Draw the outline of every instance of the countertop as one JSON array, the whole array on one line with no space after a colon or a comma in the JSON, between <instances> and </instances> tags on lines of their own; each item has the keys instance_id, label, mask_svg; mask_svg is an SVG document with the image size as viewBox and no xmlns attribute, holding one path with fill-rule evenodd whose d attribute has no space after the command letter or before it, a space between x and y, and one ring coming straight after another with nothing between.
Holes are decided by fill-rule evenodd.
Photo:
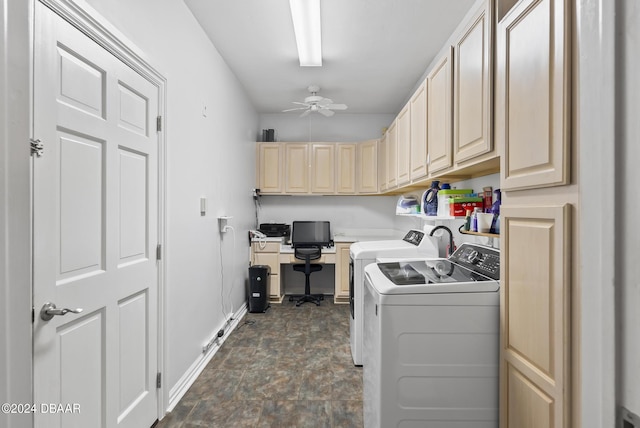
<instances>
[{"instance_id":1,"label":"countertop","mask_svg":"<svg viewBox=\"0 0 640 428\"><path fill-rule=\"evenodd\" d=\"M336 229L333 235L334 243L350 243L366 241L390 240L401 239L407 232L393 229ZM285 253L292 253L293 251L291 245L285 244L282 237L268 237L263 239L255 238L252 239L253 242L280 242L281 244L280 252ZM330 253L335 252L335 246L322 251Z\"/></svg>"}]
</instances>

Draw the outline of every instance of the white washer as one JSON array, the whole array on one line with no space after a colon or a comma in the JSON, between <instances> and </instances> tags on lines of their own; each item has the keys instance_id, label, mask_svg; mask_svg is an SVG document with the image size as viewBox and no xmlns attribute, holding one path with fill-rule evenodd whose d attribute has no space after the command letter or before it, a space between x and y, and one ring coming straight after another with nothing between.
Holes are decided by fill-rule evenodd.
<instances>
[{"instance_id":1,"label":"white washer","mask_svg":"<svg viewBox=\"0 0 640 428\"><path fill-rule=\"evenodd\" d=\"M364 241L352 244L350 248L350 269L349 273L350 305L350 340L352 357L355 365L362 365L363 323L364 270L365 266L375 262L378 257L438 257L438 239L428 235L423 231L411 229L402 240Z\"/></svg>"},{"instance_id":2,"label":"white washer","mask_svg":"<svg viewBox=\"0 0 640 428\"><path fill-rule=\"evenodd\" d=\"M370 264L365 268L363 380L364 428L415 426L441 428L496 428L498 423L499 323L499 251L492 248L464 243L449 259L438 259Z\"/></svg>"}]
</instances>

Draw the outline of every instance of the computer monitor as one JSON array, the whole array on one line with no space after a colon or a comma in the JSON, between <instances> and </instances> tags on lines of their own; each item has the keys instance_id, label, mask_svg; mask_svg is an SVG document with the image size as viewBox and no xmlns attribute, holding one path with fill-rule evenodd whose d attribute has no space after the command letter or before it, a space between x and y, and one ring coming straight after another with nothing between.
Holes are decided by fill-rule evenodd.
<instances>
[{"instance_id":1,"label":"computer monitor","mask_svg":"<svg viewBox=\"0 0 640 428\"><path fill-rule=\"evenodd\" d=\"M291 241L293 247L312 246L331 246L330 221L293 221L293 228Z\"/></svg>"}]
</instances>

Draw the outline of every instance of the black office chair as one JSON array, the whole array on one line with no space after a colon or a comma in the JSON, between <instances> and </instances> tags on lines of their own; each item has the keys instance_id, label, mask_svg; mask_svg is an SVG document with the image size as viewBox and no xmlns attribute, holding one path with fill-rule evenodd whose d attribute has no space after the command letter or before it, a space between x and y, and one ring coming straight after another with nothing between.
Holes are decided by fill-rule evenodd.
<instances>
[{"instance_id":1,"label":"black office chair","mask_svg":"<svg viewBox=\"0 0 640 428\"><path fill-rule=\"evenodd\" d=\"M294 257L301 260L305 260L305 264L293 264L293 271L303 272L305 275L305 291L304 295L301 295L296 302L296 307L306 302L313 302L318 306L320 305L320 301L325 299L322 294L310 294L310 274L322 270L322 264L312 264L311 261L320 259L321 255L321 246L306 246L304 247L298 247L294 248ZM289 301L293 301L297 296L290 296Z\"/></svg>"}]
</instances>

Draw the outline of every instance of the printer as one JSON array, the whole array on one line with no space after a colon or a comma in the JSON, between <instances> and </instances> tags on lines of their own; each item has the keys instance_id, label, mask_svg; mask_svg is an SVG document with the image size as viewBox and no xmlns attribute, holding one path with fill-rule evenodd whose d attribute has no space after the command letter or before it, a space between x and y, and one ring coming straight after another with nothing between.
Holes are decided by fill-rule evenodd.
<instances>
[{"instance_id":1,"label":"printer","mask_svg":"<svg viewBox=\"0 0 640 428\"><path fill-rule=\"evenodd\" d=\"M290 225L282 223L262 223L259 227L259 231L268 237L290 237Z\"/></svg>"}]
</instances>

